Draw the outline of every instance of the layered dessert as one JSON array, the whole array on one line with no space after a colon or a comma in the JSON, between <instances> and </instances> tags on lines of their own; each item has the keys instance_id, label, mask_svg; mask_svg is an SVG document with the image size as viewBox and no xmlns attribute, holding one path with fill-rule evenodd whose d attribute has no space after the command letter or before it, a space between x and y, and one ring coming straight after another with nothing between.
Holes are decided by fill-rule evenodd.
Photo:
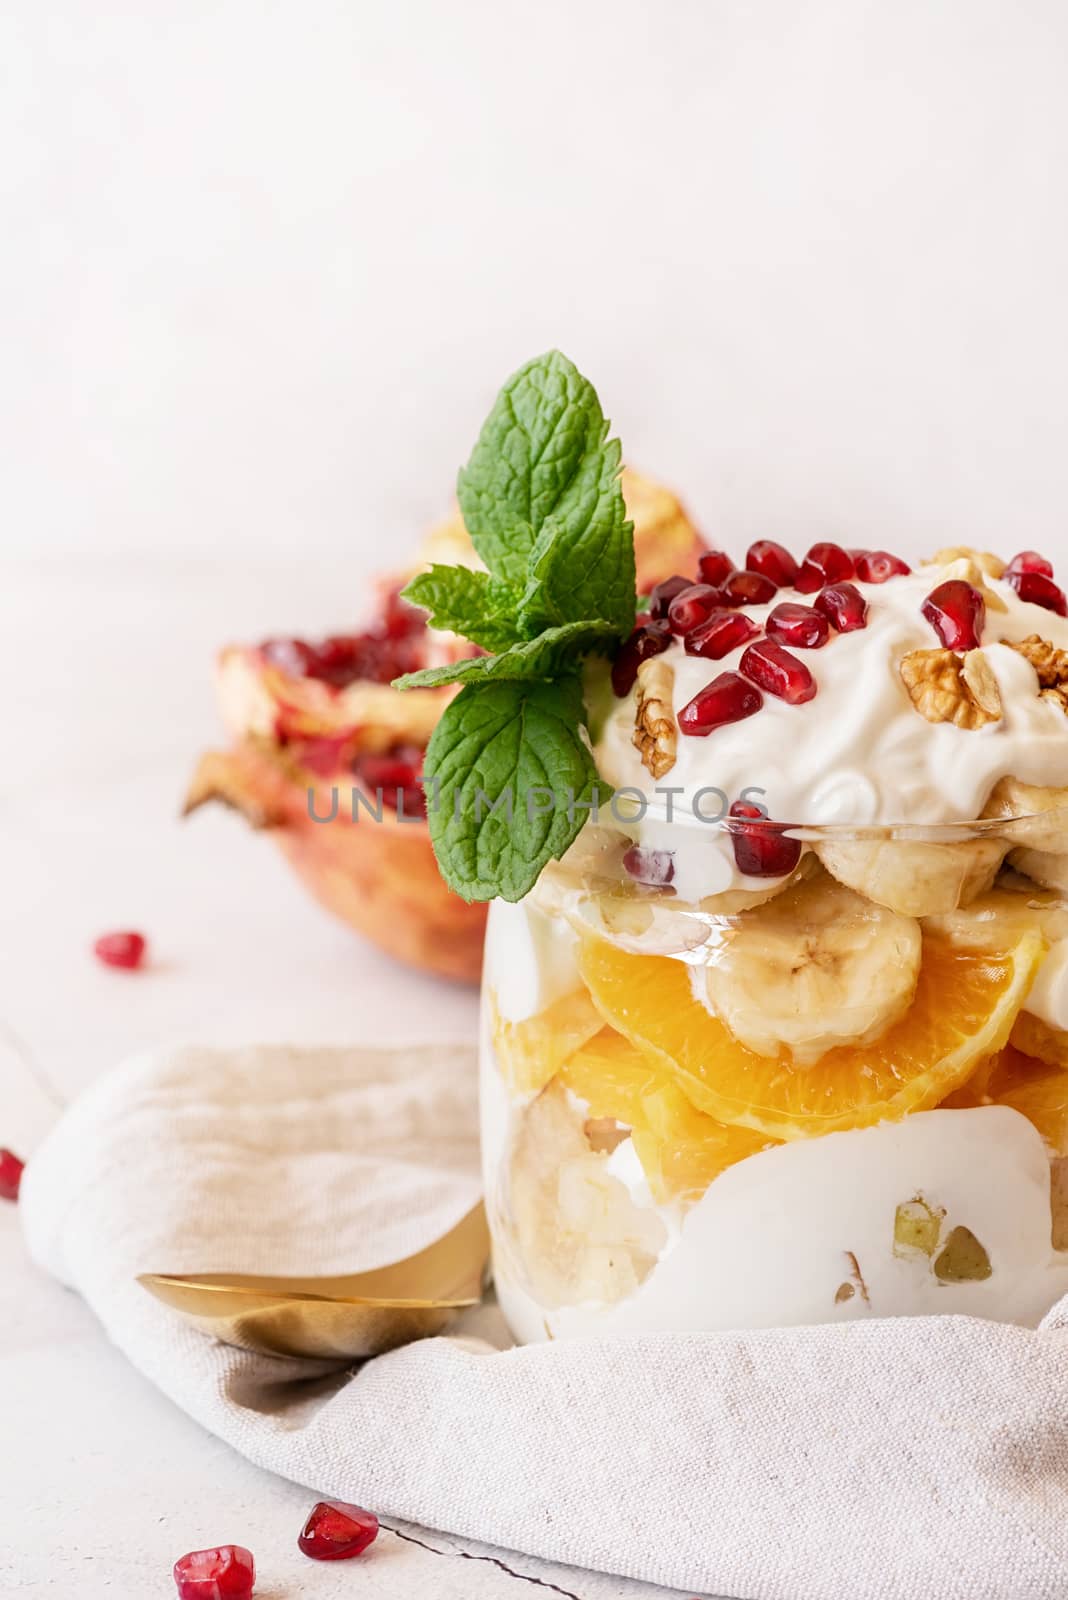
<instances>
[{"instance_id":1,"label":"layered dessert","mask_svg":"<svg viewBox=\"0 0 1068 1600\"><path fill-rule=\"evenodd\" d=\"M448 684L405 695L390 686L401 675L479 656L484 650L448 628L428 627L426 607L401 598L401 588L414 575L443 562L477 573L482 565L458 512L429 533L407 573L385 577L375 587L363 627L317 639L289 635L223 648L218 659L216 693L231 745L202 756L187 795L187 813L213 800L235 807L252 827L269 831L305 884L326 908L402 961L447 977L475 983L481 968L485 908L452 894L435 867L427 826L422 771L427 744L444 708L456 693ZM620 480L633 524L639 582L652 587L680 562L695 562L704 545L675 494L653 480L628 469Z\"/></svg>"},{"instance_id":2,"label":"layered dessert","mask_svg":"<svg viewBox=\"0 0 1068 1600\"><path fill-rule=\"evenodd\" d=\"M943 549L915 569L892 553L823 541L796 555L767 539L734 556L717 549L636 597L632 538L618 486L619 453L590 384L557 352L525 366L506 385L460 480L461 509L488 572L475 588L457 570L435 566L419 593L434 615L483 647L479 658L405 676L401 687L459 685L428 746L429 826L441 871L459 895L491 905L483 982L482 1089L485 1178L498 1296L515 1335L525 1342L615 1331L723 1329L951 1311L1034 1325L1068 1287L1068 607L1050 563L1031 550L1005 560L969 549Z\"/></svg>"}]
</instances>

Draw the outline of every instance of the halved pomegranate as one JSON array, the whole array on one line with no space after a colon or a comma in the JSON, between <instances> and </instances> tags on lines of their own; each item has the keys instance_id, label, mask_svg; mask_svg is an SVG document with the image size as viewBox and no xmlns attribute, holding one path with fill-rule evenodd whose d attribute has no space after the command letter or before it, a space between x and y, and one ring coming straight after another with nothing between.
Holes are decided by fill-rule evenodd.
<instances>
[{"instance_id":1,"label":"halved pomegranate","mask_svg":"<svg viewBox=\"0 0 1068 1600\"><path fill-rule=\"evenodd\" d=\"M454 897L440 877L431 848L419 778L425 746L454 689L395 691L389 684L398 674L476 653L464 640L426 629L423 614L400 599L398 591L408 577L432 561L479 565L459 513L429 534L408 574L381 582L370 625L315 641L300 637L273 638L258 646L233 646L221 651L217 676L218 693L232 748L203 756L186 798L187 813L212 799L236 807L253 827L269 830L311 891L325 906L394 956L427 970L473 982L478 981L486 907ZM621 479L634 534L639 592L694 569L704 543L671 491L628 470ZM662 627L670 643L668 625L648 618L646 625ZM334 822L315 821L330 816L337 793L337 814ZM352 821L352 791L357 795L357 820Z\"/></svg>"}]
</instances>

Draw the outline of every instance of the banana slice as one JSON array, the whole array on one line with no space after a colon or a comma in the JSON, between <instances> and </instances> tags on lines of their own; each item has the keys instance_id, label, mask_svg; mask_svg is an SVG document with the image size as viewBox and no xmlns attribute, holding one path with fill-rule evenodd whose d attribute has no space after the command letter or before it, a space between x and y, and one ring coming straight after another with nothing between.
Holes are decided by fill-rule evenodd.
<instances>
[{"instance_id":1,"label":"banana slice","mask_svg":"<svg viewBox=\"0 0 1068 1600\"><path fill-rule=\"evenodd\" d=\"M991 792L983 812L985 818L1019 819L1011 830L1011 841L1036 849L1060 853L1068 849L1068 788L1027 784L1013 777L1005 777L998 782Z\"/></svg>"},{"instance_id":2,"label":"banana slice","mask_svg":"<svg viewBox=\"0 0 1068 1600\"><path fill-rule=\"evenodd\" d=\"M1025 933L1037 928L1052 945L1068 938L1068 903L1055 891L1039 888L1026 879L1009 872L994 887L974 899L968 907L925 919L924 930L945 938L957 948L968 951L1004 949Z\"/></svg>"},{"instance_id":3,"label":"banana slice","mask_svg":"<svg viewBox=\"0 0 1068 1600\"><path fill-rule=\"evenodd\" d=\"M840 882L874 902L906 917L941 916L966 905L991 886L1009 847L1006 842L993 837L950 843L918 842L891 839L885 840L823 841L814 847L825 868Z\"/></svg>"},{"instance_id":4,"label":"banana slice","mask_svg":"<svg viewBox=\"0 0 1068 1600\"><path fill-rule=\"evenodd\" d=\"M1011 851L1008 858L1012 867L1045 888L1068 894L1068 852L1053 852L1027 847L1021 847Z\"/></svg>"},{"instance_id":5,"label":"banana slice","mask_svg":"<svg viewBox=\"0 0 1068 1600\"><path fill-rule=\"evenodd\" d=\"M785 1046L796 1063L807 1066L838 1045L871 1043L902 1017L913 999L920 968L921 934L918 922L871 902L823 874L738 919L737 925L725 931L709 965L693 973L697 992L743 1045L765 1056L775 1056Z\"/></svg>"}]
</instances>

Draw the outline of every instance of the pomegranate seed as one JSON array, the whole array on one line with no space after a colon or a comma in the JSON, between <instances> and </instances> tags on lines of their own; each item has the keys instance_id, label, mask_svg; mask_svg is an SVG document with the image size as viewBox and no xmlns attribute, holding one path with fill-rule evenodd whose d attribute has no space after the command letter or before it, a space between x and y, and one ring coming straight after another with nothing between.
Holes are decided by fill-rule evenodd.
<instances>
[{"instance_id":1,"label":"pomegranate seed","mask_svg":"<svg viewBox=\"0 0 1068 1600\"><path fill-rule=\"evenodd\" d=\"M1045 557L1033 550L1024 550L1015 555L1008 563L1003 576L1010 581L1013 574L1035 573L1048 578L1053 578L1053 566Z\"/></svg>"},{"instance_id":2,"label":"pomegranate seed","mask_svg":"<svg viewBox=\"0 0 1068 1600\"><path fill-rule=\"evenodd\" d=\"M735 570L733 561L724 552L716 551L710 551L701 556L698 564L701 579L705 582L714 586L721 584L726 577Z\"/></svg>"},{"instance_id":3,"label":"pomegranate seed","mask_svg":"<svg viewBox=\"0 0 1068 1600\"><path fill-rule=\"evenodd\" d=\"M308 675L315 662L316 653L313 647L301 639L293 638L272 638L264 642L260 647L261 653L267 662L288 676L295 677L303 677Z\"/></svg>"},{"instance_id":4,"label":"pomegranate seed","mask_svg":"<svg viewBox=\"0 0 1068 1600\"><path fill-rule=\"evenodd\" d=\"M360 1555L375 1539L379 1530L379 1522L374 1514L354 1505L332 1500L318 1502L313 1508L298 1538L298 1546L304 1554L316 1560L328 1561L348 1559Z\"/></svg>"},{"instance_id":5,"label":"pomegranate seed","mask_svg":"<svg viewBox=\"0 0 1068 1600\"><path fill-rule=\"evenodd\" d=\"M744 875L758 877L782 877L793 871L799 861L802 847L800 841L784 836L783 825L770 822L759 807L737 800L731 805L729 814L732 819L744 819L742 826L731 828L731 840L737 867Z\"/></svg>"},{"instance_id":6,"label":"pomegranate seed","mask_svg":"<svg viewBox=\"0 0 1068 1600\"><path fill-rule=\"evenodd\" d=\"M425 626L428 613L423 609L401 598L401 586L388 592L385 601L382 618L382 630L387 637L394 639L406 637L421 633Z\"/></svg>"},{"instance_id":7,"label":"pomegranate seed","mask_svg":"<svg viewBox=\"0 0 1068 1600\"><path fill-rule=\"evenodd\" d=\"M827 586L816 597L813 603L816 609L823 614L840 634L864 628L867 624L868 604L857 588L852 583L845 582Z\"/></svg>"},{"instance_id":8,"label":"pomegranate seed","mask_svg":"<svg viewBox=\"0 0 1068 1600\"><path fill-rule=\"evenodd\" d=\"M738 571L728 575L720 590L721 603L737 606L749 604L764 604L773 599L778 592L777 585L764 574L751 571Z\"/></svg>"},{"instance_id":9,"label":"pomegranate seed","mask_svg":"<svg viewBox=\"0 0 1068 1600\"><path fill-rule=\"evenodd\" d=\"M684 590L694 586L695 580L679 575L674 575L657 584L652 590L649 599L648 618L666 618L670 602Z\"/></svg>"},{"instance_id":10,"label":"pomegranate seed","mask_svg":"<svg viewBox=\"0 0 1068 1600\"><path fill-rule=\"evenodd\" d=\"M700 625L685 636L684 647L687 654L718 660L759 634L759 624L739 610L716 610Z\"/></svg>"},{"instance_id":11,"label":"pomegranate seed","mask_svg":"<svg viewBox=\"0 0 1068 1600\"><path fill-rule=\"evenodd\" d=\"M174 1563L173 1574L180 1600L249 1600L253 1593L255 1578L254 1557L246 1548L235 1545L223 1546L192 1552L180 1558Z\"/></svg>"},{"instance_id":12,"label":"pomegranate seed","mask_svg":"<svg viewBox=\"0 0 1068 1600\"><path fill-rule=\"evenodd\" d=\"M17 1201L25 1164L11 1151L5 1148L0 1148L0 1198L10 1201Z\"/></svg>"},{"instance_id":13,"label":"pomegranate seed","mask_svg":"<svg viewBox=\"0 0 1068 1600\"><path fill-rule=\"evenodd\" d=\"M625 852L622 863L625 870L635 881L652 886L663 886L671 883L674 877L675 865L673 852L661 850L648 850L634 844Z\"/></svg>"},{"instance_id":14,"label":"pomegranate seed","mask_svg":"<svg viewBox=\"0 0 1068 1600\"><path fill-rule=\"evenodd\" d=\"M766 632L769 637L798 648L820 648L828 642L830 628L828 618L813 607L786 602L776 606L770 613L766 621Z\"/></svg>"},{"instance_id":15,"label":"pomegranate seed","mask_svg":"<svg viewBox=\"0 0 1068 1600\"><path fill-rule=\"evenodd\" d=\"M144 935L134 931L119 931L100 936L95 942L93 948L96 955L101 962L111 967L128 970L137 969L142 963L146 948L146 941Z\"/></svg>"},{"instance_id":16,"label":"pomegranate seed","mask_svg":"<svg viewBox=\"0 0 1068 1600\"><path fill-rule=\"evenodd\" d=\"M808 668L796 657L772 640L762 640L749 646L743 655L739 667L740 672L761 688L791 704L800 704L811 700L816 695L816 684Z\"/></svg>"},{"instance_id":17,"label":"pomegranate seed","mask_svg":"<svg viewBox=\"0 0 1068 1600\"><path fill-rule=\"evenodd\" d=\"M770 540L760 540L750 546L746 558L746 568L766 576L778 587L788 587L793 585L799 569L794 558L782 545Z\"/></svg>"},{"instance_id":18,"label":"pomegranate seed","mask_svg":"<svg viewBox=\"0 0 1068 1600\"><path fill-rule=\"evenodd\" d=\"M861 581L876 584L884 583L894 576L910 574L911 568L902 559L886 551L885 550L851 552L854 558L855 576Z\"/></svg>"},{"instance_id":19,"label":"pomegranate seed","mask_svg":"<svg viewBox=\"0 0 1068 1600\"><path fill-rule=\"evenodd\" d=\"M707 584L695 584L684 589L671 600L668 609L668 621L673 633L681 635L687 633L704 622L715 608L721 604L720 590Z\"/></svg>"},{"instance_id":20,"label":"pomegranate seed","mask_svg":"<svg viewBox=\"0 0 1068 1600\"><path fill-rule=\"evenodd\" d=\"M381 793L383 804L395 811L402 805L404 817L426 816L426 795L419 783L424 753L418 746L401 744L384 753L367 753L356 758L352 769L365 787L374 795Z\"/></svg>"},{"instance_id":21,"label":"pomegranate seed","mask_svg":"<svg viewBox=\"0 0 1068 1600\"><path fill-rule=\"evenodd\" d=\"M967 651L979 647L985 619L986 606L983 596L975 587L961 579L952 579L938 585L924 601L921 610L925 618L932 626L946 648L958 651Z\"/></svg>"},{"instance_id":22,"label":"pomegranate seed","mask_svg":"<svg viewBox=\"0 0 1068 1600\"><path fill-rule=\"evenodd\" d=\"M1012 585L1021 600L1038 605L1061 616L1068 615L1068 608L1064 591L1048 577L1038 572L1025 571L1006 574L1007 581Z\"/></svg>"},{"instance_id":23,"label":"pomegranate seed","mask_svg":"<svg viewBox=\"0 0 1068 1600\"><path fill-rule=\"evenodd\" d=\"M850 579L854 577L854 563L849 553L839 545L829 542L820 542L812 546L805 557L794 585L801 593L812 593L827 585Z\"/></svg>"},{"instance_id":24,"label":"pomegranate seed","mask_svg":"<svg viewBox=\"0 0 1068 1600\"><path fill-rule=\"evenodd\" d=\"M721 674L696 694L678 714L678 724L683 733L693 736L706 736L716 728L742 720L756 713L764 702L759 690L736 673L727 671Z\"/></svg>"},{"instance_id":25,"label":"pomegranate seed","mask_svg":"<svg viewBox=\"0 0 1068 1600\"><path fill-rule=\"evenodd\" d=\"M614 660L611 672L613 690L617 697L625 697L633 686L639 667L643 661L664 651L670 646L673 637L668 623L661 618L634 630L621 647Z\"/></svg>"}]
</instances>

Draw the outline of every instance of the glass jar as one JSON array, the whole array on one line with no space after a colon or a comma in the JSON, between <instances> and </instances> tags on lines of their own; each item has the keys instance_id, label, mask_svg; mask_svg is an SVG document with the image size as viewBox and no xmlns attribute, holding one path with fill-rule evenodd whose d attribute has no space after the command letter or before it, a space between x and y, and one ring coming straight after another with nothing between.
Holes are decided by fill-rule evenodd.
<instances>
[{"instance_id":1,"label":"glass jar","mask_svg":"<svg viewBox=\"0 0 1068 1600\"><path fill-rule=\"evenodd\" d=\"M520 1342L615 1332L784 1326L876 1316L955 1312L1034 1326L1068 1286L1068 810L940 827L799 827L737 819L709 829L664 822L590 824L523 902L491 907L483 981L482 1092L485 1182L498 1296Z\"/></svg>"}]
</instances>

